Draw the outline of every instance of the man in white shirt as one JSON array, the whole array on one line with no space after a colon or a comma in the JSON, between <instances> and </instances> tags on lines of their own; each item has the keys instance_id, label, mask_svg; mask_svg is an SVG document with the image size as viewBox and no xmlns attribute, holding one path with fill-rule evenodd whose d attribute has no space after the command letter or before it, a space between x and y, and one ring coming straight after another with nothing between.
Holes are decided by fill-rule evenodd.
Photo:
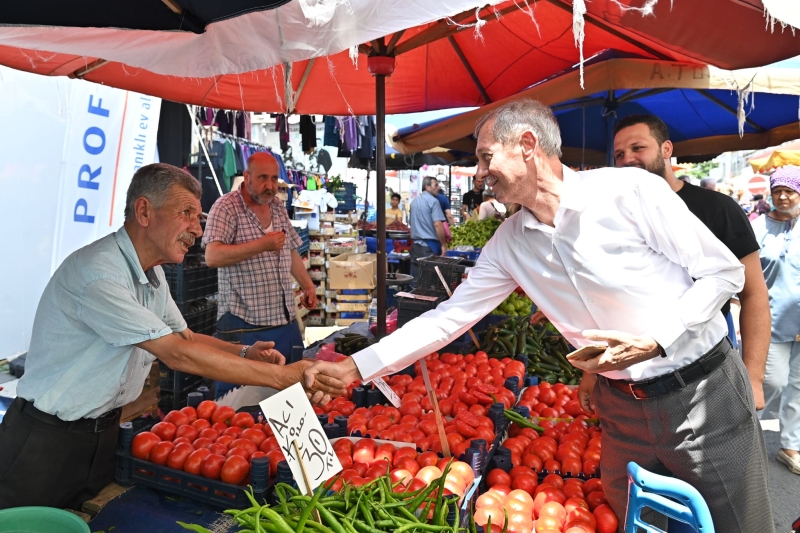
<instances>
[{"instance_id":1,"label":"man in white shirt","mask_svg":"<svg viewBox=\"0 0 800 533\"><path fill-rule=\"evenodd\" d=\"M593 395L603 430L602 472L605 494L623 524L627 500L626 464L633 460L648 470L667 471L695 486L709 505L716 529L728 533L773 532L768 494L766 453L746 370L726 338L727 326L718 309L744 285L744 267L665 184L638 168L606 169L577 173L560 163L560 130L551 110L537 101L520 99L485 114L476 127L478 170L502 203L517 202L524 208L501 225L467 278L449 300L398 330L394 335L338 364L318 362L305 371L307 385L319 374L339 377L342 381L367 380L398 371L459 336L497 306L519 284L574 347L600 343L610 346L593 357L573 363L587 372L600 374Z\"/></svg>"}]
</instances>

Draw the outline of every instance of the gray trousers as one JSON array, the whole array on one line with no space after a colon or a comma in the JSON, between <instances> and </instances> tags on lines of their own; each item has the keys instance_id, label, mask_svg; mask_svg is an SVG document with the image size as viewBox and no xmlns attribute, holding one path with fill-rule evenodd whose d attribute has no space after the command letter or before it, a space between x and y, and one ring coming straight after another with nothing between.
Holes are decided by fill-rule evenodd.
<instances>
[{"instance_id":1,"label":"gray trousers","mask_svg":"<svg viewBox=\"0 0 800 533\"><path fill-rule=\"evenodd\" d=\"M745 368L736 350L731 348L725 360L707 376L675 391L648 399L638 400L609 386L604 377L598 378L593 395L602 430L601 476L606 497L620 520L620 532L624 531L624 520L627 507L627 462L634 461L644 468L657 473L669 473L695 487L708 504L716 531L720 533L773 533L774 528L768 493L768 467L765 443L755 411L752 392Z\"/></svg>"}]
</instances>

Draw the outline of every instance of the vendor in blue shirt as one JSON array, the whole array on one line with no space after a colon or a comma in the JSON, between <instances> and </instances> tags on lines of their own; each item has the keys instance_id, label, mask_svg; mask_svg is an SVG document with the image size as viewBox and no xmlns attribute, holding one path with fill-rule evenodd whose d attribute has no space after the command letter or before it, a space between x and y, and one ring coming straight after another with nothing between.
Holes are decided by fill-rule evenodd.
<instances>
[{"instance_id":1,"label":"vendor in blue shirt","mask_svg":"<svg viewBox=\"0 0 800 533\"><path fill-rule=\"evenodd\" d=\"M70 254L56 271L43 292L35 317L25 372L17 387L17 396L0 424L0 509L21 506L45 506L78 509L113 480L121 408L139 396L156 356L172 369L222 381L282 389L300 381L308 360L283 367L284 357L263 341L247 348L191 332L173 300L160 264L179 263L201 234L201 184L189 174L168 164L142 166L134 175L127 193L124 227ZM334 380L310 393L311 401L325 402L329 393L342 394L345 386Z\"/></svg>"},{"instance_id":2,"label":"vendor in blue shirt","mask_svg":"<svg viewBox=\"0 0 800 533\"><path fill-rule=\"evenodd\" d=\"M447 248L446 236L443 223L447 220L437 198L439 189L438 180L433 177L425 177L422 182L423 191L413 200L410 207L409 224L413 243L411 251L411 274L416 280L419 269L418 259L434 255L445 255Z\"/></svg>"},{"instance_id":3,"label":"vendor in blue shirt","mask_svg":"<svg viewBox=\"0 0 800 533\"><path fill-rule=\"evenodd\" d=\"M764 382L765 411L762 417L772 418L776 412L780 421L781 439L777 460L786 465L794 474L800 474L800 228L798 222L800 215L800 167L781 167L769 179L774 210L757 218L752 223L757 240L760 244L760 259L768 289L772 320L772 331Z\"/></svg>"}]
</instances>

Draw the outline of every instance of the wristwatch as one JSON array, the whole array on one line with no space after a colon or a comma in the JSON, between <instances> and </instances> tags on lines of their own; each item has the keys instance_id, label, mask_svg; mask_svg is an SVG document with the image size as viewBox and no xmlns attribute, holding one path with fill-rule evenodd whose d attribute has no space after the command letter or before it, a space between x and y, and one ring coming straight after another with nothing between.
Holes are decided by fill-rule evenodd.
<instances>
[{"instance_id":1,"label":"wristwatch","mask_svg":"<svg viewBox=\"0 0 800 533\"><path fill-rule=\"evenodd\" d=\"M248 345L244 346L243 346L240 352L240 357L245 358L246 358L246 353L250 346Z\"/></svg>"}]
</instances>

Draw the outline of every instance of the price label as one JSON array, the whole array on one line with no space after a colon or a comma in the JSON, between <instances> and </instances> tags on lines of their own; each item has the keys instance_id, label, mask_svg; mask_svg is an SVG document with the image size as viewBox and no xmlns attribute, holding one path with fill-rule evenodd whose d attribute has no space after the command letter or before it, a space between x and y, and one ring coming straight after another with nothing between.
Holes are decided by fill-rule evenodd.
<instances>
[{"instance_id":1,"label":"price label","mask_svg":"<svg viewBox=\"0 0 800 533\"><path fill-rule=\"evenodd\" d=\"M395 408L399 408L401 404L400 398L395 392L382 378L378 377L373 379L372 382L384 395L388 400Z\"/></svg>"},{"instance_id":2,"label":"price label","mask_svg":"<svg viewBox=\"0 0 800 533\"><path fill-rule=\"evenodd\" d=\"M287 461L300 490L307 494L343 469L301 385L296 384L266 399L259 403ZM301 465L301 458L310 487L307 486ZM297 440L297 448L293 445Z\"/></svg>"}]
</instances>

